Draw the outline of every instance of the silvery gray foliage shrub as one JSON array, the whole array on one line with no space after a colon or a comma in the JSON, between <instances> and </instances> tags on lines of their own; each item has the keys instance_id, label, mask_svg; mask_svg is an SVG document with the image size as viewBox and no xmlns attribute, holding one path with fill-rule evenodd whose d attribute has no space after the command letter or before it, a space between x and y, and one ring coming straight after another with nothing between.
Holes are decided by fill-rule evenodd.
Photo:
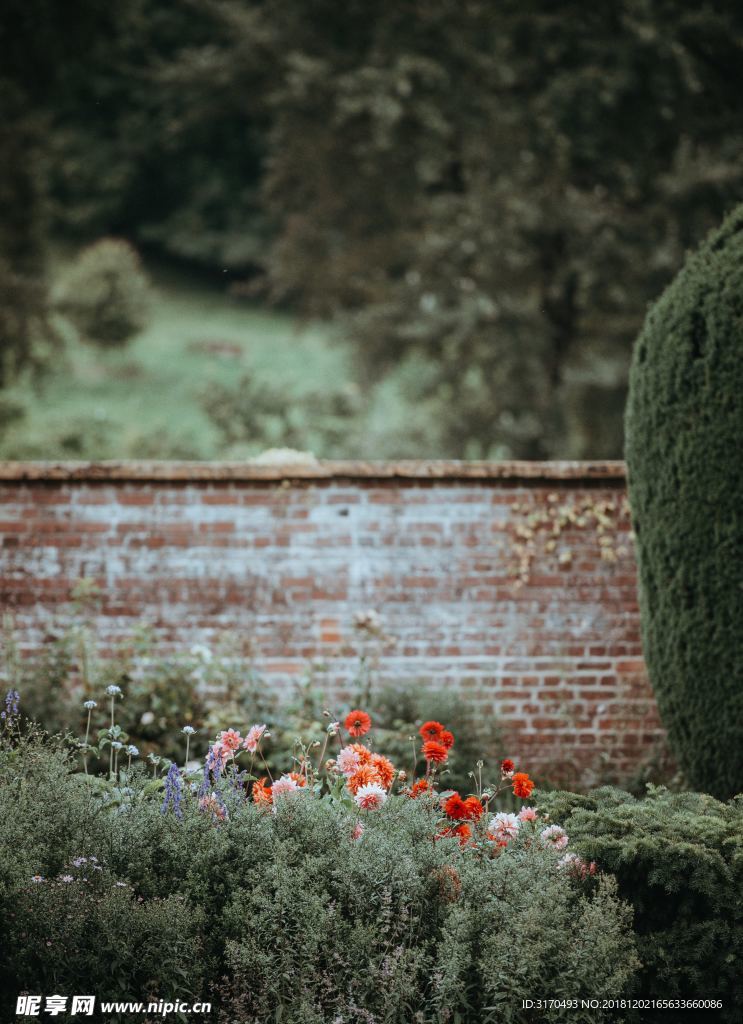
<instances>
[{"instance_id":1,"label":"silvery gray foliage shrub","mask_svg":"<svg viewBox=\"0 0 743 1024\"><path fill-rule=\"evenodd\" d=\"M223 822L199 811L197 800L184 793L181 817L162 809L162 793L148 798L144 771L130 775L124 798L114 805L101 804L99 789L85 780L53 745L33 737L0 748L0 989L8 993L7 1014L21 977L28 991L42 991L53 976L56 991L72 991L84 975L88 991L138 998L132 987L166 998L171 993L212 999L219 1024L330 1024L418 1022L422 1024L525 1024L535 1018L520 1002L540 991L567 1000L629 993L637 966L629 909L618 900L612 878L579 879L557 865L559 856L531 841L526 827L499 856L434 836L441 814L423 801L391 796L381 810L365 815L362 838L352 838L353 820L345 806L302 792L282 798L274 811L245 802L244 791L230 781L219 784L228 815ZM78 857L97 858L96 893L83 892L83 884L60 881ZM603 1018L594 1011L557 1009L551 1019L591 1024ZM53 928L52 945L35 957L42 927ZM78 944L76 957L64 956L65 943ZM26 927L32 905L36 908L34 929Z\"/></svg>"},{"instance_id":2,"label":"silvery gray foliage shrub","mask_svg":"<svg viewBox=\"0 0 743 1024\"><path fill-rule=\"evenodd\" d=\"M636 967L629 910L617 900L612 879L582 884L557 867L555 854L518 842L500 857L482 858L452 839L433 841L429 811L413 801L391 800L377 815L368 817L362 839L352 842L348 820L328 806L301 799L255 821L246 815L235 827L242 836L235 848L243 852L251 884L234 888L222 917L226 942L225 1006L221 1019L226 1024L256 1024L271 1019L281 1005L284 1020L303 1024L406 1021L437 1022L527 1021L533 1019L520 1002L540 990L567 998L614 996L629 989ZM597 1021L600 1014L557 1010L555 1020ZM260 869L251 868L249 851L261 850Z\"/></svg>"}]
</instances>

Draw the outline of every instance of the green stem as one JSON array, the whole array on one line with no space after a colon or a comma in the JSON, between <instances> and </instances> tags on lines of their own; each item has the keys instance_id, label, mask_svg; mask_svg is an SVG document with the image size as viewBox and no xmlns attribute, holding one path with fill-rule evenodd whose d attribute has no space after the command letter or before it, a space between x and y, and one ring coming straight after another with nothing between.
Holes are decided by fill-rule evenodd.
<instances>
[{"instance_id":1,"label":"green stem","mask_svg":"<svg viewBox=\"0 0 743 1024\"><path fill-rule=\"evenodd\" d=\"M87 761L87 751L89 739L89 734L91 721L92 709L88 709L88 714L86 727L85 742L85 753L83 758L84 762L84 768L85 774L88 774Z\"/></svg>"}]
</instances>

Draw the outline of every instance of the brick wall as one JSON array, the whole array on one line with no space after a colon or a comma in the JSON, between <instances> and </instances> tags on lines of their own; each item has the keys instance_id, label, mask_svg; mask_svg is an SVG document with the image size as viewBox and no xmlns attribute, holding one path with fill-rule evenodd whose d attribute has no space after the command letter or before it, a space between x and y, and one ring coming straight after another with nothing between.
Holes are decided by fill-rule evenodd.
<instances>
[{"instance_id":1,"label":"brick wall","mask_svg":"<svg viewBox=\"0 0 743 1024\"><path fill-rule=\"evenodd\" d=\"M38 646L51 617L64 611L73 583L81 577L95 577L105 593L97 628L113 641L140 620L152 623L162 649L212 643L225 629L254 640L259 669L278 687L285 686L314 658L327 660L326 681L342 697L353 674L354 613L371 608L380 613L395 643L384 648L379 663L383 677L457 686L463 698L499 718L508 736L508 753L556 777L587 782L632 771L663 735L642 661L630 525L621 463L433 463L327 463L292 467L213 463L0 464L0 603L14 613L25 646Z\"/></svg>"}]
</instances>

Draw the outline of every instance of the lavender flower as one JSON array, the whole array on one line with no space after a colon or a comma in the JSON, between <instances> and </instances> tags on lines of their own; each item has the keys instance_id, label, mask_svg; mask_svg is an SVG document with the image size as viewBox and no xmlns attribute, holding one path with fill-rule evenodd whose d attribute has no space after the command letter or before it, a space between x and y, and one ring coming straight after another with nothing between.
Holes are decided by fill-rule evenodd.
<instances>
[{"instance_id":1,"label":"lavender flower","mask_svg":"<svg viewBox=\"0 0 743 1024\"><path fill-rule=\"evenodd\" d=\"M165 780L165 798L161 810L164 815L171 806L179 820L183 817L181 806L183 788L179 770L177 765L173 762L168 771Z\"/></svg>"},{"instance_id":2,"label":"lavender flower","mask_svg":"<svg viewBox=\"0 0 743 1024\"><path fill-rule=\"evenodd\" d=\"M0 715L1 720L12 719L19 714L20 693L15 689L11 689L5 696L5 710Z\"/></svg>"},{"instance_id":3,"label":"lavender flower","mask_svg":"<svg viewBox=\"0 0 743 1024\"><path fill-rule=\"evenodd\" d=\"M206 796L211 788L213 782L215 785L220 779L222 767L222 762L220 757L215 753L214 748L211 748L205 760L203 772L203 780L199 792L200 797Z\"/></svg>"}]
</instances>

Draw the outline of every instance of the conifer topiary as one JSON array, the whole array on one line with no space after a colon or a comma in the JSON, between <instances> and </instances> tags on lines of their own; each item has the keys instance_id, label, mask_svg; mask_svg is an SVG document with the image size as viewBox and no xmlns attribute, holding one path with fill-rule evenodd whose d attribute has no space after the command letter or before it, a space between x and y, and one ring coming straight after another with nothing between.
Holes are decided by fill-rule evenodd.
<instances>
[{"instance_id":1,"label":"conifer topiary","mask_svg":"<svg viewBox=\"0 0 743 1024\"><path fill-rule=\"evenodd\" d=\"M630 499L637 542L644 650L650 677L670 740L689 784L725 799L743 790L743 570L743 470L741 460L743 433L743 209L740 205L688 260L682 270L649 312L634 351L626 420L626 449Z\"/></svg>"}]
</instances>

